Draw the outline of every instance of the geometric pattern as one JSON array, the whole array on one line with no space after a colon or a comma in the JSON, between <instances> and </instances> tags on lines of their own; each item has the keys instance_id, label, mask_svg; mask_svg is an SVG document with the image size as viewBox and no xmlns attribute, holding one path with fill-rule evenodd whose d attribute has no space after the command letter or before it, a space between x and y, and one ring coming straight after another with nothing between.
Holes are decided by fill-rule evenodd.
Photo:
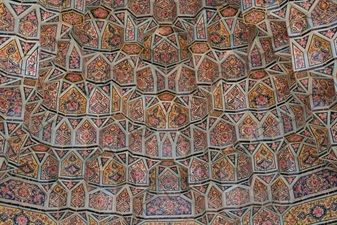
<instances>
[{"instance_id":1,"label":"geometric pattern","mask_svg":"<svg viewBox=\"0 0 337 225\"><path fill-rule=\"evenodd\" d=\"M214 0L73 0L0 0L0 224L56 224L60 225L81 224L100 225L135 224L154 225L261 224L330 224L337 222L337 99L336 95L337 69L337 2L333 0L288 1Z\"/></svg>"}]
</instances>

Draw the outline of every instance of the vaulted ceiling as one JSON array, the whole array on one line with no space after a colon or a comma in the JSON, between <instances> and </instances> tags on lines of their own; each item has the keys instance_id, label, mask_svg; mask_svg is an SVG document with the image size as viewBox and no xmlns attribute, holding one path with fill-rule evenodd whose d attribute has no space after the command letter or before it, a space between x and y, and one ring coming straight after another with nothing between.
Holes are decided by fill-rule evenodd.
<instances>
[{"instance_id":1,"label":"vaulted ceiling","mask_svg":"<svg viewBox=\"0 0 337 225\"><path fill-rule=\"evenodd\" d=\"M336 100L337 48L337 2L332 0L285 1L279 0L88 0L0 0L0 224L31 225L55 224L66 225L114 225L139 224L154 225L315 224L337 221L337 107Z\"/></svg>"}]
</instances>

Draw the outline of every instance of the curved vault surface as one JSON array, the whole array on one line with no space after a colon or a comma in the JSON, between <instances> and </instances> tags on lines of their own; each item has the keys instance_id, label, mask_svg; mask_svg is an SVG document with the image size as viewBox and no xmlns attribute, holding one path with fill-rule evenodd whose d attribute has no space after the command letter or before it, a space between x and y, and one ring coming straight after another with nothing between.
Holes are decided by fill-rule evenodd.
<instances>
[{"instance_id":1,"label":"curved vault surface","mask_svg":"<svg viewBox=\"0 0 337 225\"><path fill-rule=\"evenodd\" d=\"M0 224L88 224L92 225L143 224L181 225L204 224L319 224L337 221L336 169L337 149L336 61L337 55L337 3L331 0L296 1L184 0L74 0L25 0L21 1L1 0L0 8Z\"/></svg>"}]
</instances>

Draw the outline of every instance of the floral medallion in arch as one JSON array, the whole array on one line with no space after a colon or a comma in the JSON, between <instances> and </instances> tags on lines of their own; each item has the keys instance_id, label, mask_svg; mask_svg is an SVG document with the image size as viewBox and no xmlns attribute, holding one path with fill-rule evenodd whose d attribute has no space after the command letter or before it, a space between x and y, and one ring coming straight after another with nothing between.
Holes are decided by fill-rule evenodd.
<instances>
[{"instance_id":1,"label":"floral medallion in arch","mask_svg":"<svg viewBox=\"0 0 337 225\"><path fill-rule=\"evenodd\" d=\"M95 210L104 211L112 210L114 200L113 197L107 194L101 190L98 191L92 194L89 194L89 207Z\"/></svg>"},{"instance_id":2,"label":"floral medallion in arch","mask_svg":"<svg viewBox=\"0 0 337 225\"><path fill-rule=\"evenodd\" d=\"M292 224L294 221L298 221L299 219L305 223L310 223L312 224L321 222L332 223L335 219L337 215L336 210L336 194L331 196L325 197L317 199L307 201L299 204L288 209L286 213L283 214L283 221L288 225ZM297 210L300 208L302 210Z\"/></svg>"},{"instance_id":3,"label":"floral medallion in arch","mask_svg":"<svg viewBox=\"0 0 337 225\"><path fill-rule=\"evenodd\" d=\"M0 24L1 22L0 31L14 31L14 29L15 21L16 21L14 17L10 11L4 3L1 3L0 6L0 11L1 19Z\"/></svg>"},{"instance_id":4,"label":"floral medallion in arch","mask_svg":"<svg viewBox=\"0 0 337 225\"><path fill-rule=\"evenodd\" d=\"M201 62L198 68L197 69L197 82L200 83L205 83L210 84L216 81L220 76L219 65L213 60L207 57L205 57Z\"/></svg>"},{"instance_id":5,"label":"floral medallion in arch","mask_svg":"<svg viewBox=\"0 0 337 225\"><path fill-rule=\"evenodd\" d=\"M126 181L126 170L125 166L118 162L114 160L112 160L104 166L103 174L103 178L102 183L105 185L112 185L119 184Z\"/></svg>"},{"instance_id":6,"label":"floral medallion in arch","mask_svg":"<svg viewBox=\"0 0 337 225\"><path fill-rule=\"evenodd\" d=\"M206 116L209 111L210 111L207 106L207 102L208 103L206 98L200 98L200 97L196 95L192 97L191 100L190 104L191 104L190 108L191 116L191 121L194 121L199 120Z\"/></svg>"},{"instance_id":7,"label":"floral medallion in arch","mask_svg":"<svg viewBox=\"0 0 337 225\"><path fill-rule=\"evenodd\" d=\"M179 61L179 53L177 47L170 43L166 40L164 40L158 44L157 45L153 50L153 60L155 63L159 63L161 65L166 65L166 66L170 65Z\"/></svg>"},{"instance_id":8,"label":"floral medallion in arch","mask_svg":"<svg viewBox=\"0 0 337 225\"><path fill-rule=\"evenodd\" d=\"M213 185L212 185L208 192L207 197L207 205L208 209L218 209L222 208L223 204L222 201L222 192L217 188Z\"/></svg>"},{"instance_id":9,"label":"floral medallion in arch","mask_svg":"<svg viewBox=\"0 0 337 225\"><path fill-rule=\"evenodd\" d=\"M101 44L101 48L107 50L111 50L109 51L120 49L124 42L124 29L121 27L117 25L110 23L108 23L105 28L102 34Z\"/></svg>"},{"instance_id":10,"label":"floral medallion in arch","mask_svg":"<svg viewBox=\"0 0 337 225\"><path fill-rule=\"evenodd\" d=\"M257 171L264 171L273 170L277 168L275 156L274 152L268 148L265 144L261 144L254 154L254 169Z\"/></svg>"},{"instance_id":11,"label":"floral medallion in arch","mask_svg":"<svg viewBox=\"0 0 337 225\"><path fill-rule=\"evenodd\" d=\"M279 177L271 186L271 191L273 200L281 202L288 201L290 200L290 190L291 190L286 183L282 178L283 177Z\"/></svg>"},{"instance_id":12,"label":"floral medallion in arch","mask_svg":"<svg viewBox=\"0 0 337 225\"><path fill-rule=\"evenodd\" d=\"M228 91L224 96L225 104L225 108L228 110L234 110L243 109L247 108L246 97L246 95L238 85L236 85Z\"/></svg>"},{"instance_id":13,"label":"floral medallion in arch","mask_svg":"<svg viewBox=\"0 0 337 225\"><path fill-rule=\"evenodd\" d=\"M297 167L296 160L295 156L290 147L286 147L280 151L277 156L278 160L278 166L280 171L284 173L287 173L297 171Z\"/></svg>"},{"instance_id":14,"label":"floral medallion in arch","mask_svg":"<svg viewBox=\"0 0 337 225\"><path fill-rule=\"evenodd\" d=\"M307 29L308 27L307 16L300 10L294 7L290 7L289 20L288 20L290 31L291 31L290 35L292 34L296 34L301 33Z\"/></svg>"},{"instance_id":15,"label":"floral medallion in arch","mask_svg":"<svg viewBox=\"0 0 337 225\"><path fill-rule=\"evenodd\" d=\"M6 118L18 118L22 117L23 109L23 103L22 92L20 88L18 87L14 87L8 88L10 87L6 88L0 88L0 114Z\"/></svg>"},{"instance_id":16,"label":"floral medallion in arch","mask_svg":"<svg viewBox=\"0 0 337 225\"><path fill-rule=\"evenodd\" d=\"M329 106L336 100L335 83L333 79L321 79L316 78L312 79L312 95L313 107L325 107Z\"/></svg>"},{"instance_id":17,"label":"floral medallion in arch","mask_svg":"<svg viewBox=\"0 0 337 225\"><path fill-rule=\"evenodd\" d=\"M76 129L75 136L75 144L78 145L86 146L89 145L97 144L97 131L93 124L88 121L90 120L85 120L77 130Z\"/></svg>"},{"instance_id":18,"label":"floral medallion in arch","mask_svg":"<svg viewBox=\"0 0 337 225\"><path fill-rule=\"evenodd\" d=\"M64 177L79 177L83 175L83 164L82 160L76 153L72 152L70 152L70 154L63 159L61 163L61 171L60 175Z\"/></svg>"},{"instance_id":19,"label":"floral medallion in arch","mask_svg":"<svg viewBox=\"0 0 337 225\"><path fill-rule=\"evenodd\" d=\"M238 206L250 203L250 198L249 189L244 188L240 187L236 187L231 190L227 192L226 193L226 205L233 205Z\"/></svg>"},{"instance_id":20,"label":"floral medallion in arch","mask_svg":"<svg viewBox=\"0 0 337 225\"><path fill-rule=\"evenodd\" d=\"M232 125L224 121L220 120L218 121L217 121L211 130L209 136L210 145L221 147L222 147L233 144L237 139L235 126Z\"/></svg>"},{"instance_id":21,"label":"floral medallion in arch","mask_svg":"<svg viewBox=\"0 0 337 225\"><path fill-rule=\"evenodd\" d=\"M170 170L167 170L161 174L158 178L158 190L161 191L176 191L180 190L178 179L178 176Z\"/></svg>"},{"instance_id":22,"label":"floral medallion in arch","mask_svg":"<svg viewBox=\"0 0 337 225\"><path fill-rule=\"evenodd\" d=\"M299 164L299 169L302 171L310 168L317 167L321 165L324 165L325 162L320 158L317 150L316 147L311 146L304 144L303 144L297 159Z\"/></svg>"},{"instance_id":23,"label":"floral medallion in arch","mask_svg":"<svg viewBox=\"0 0 337 225\"><path fill-rule=\"evenodd\" d=\"M54 141L55 145L61 145L59 146L70 145L72 142L72 138L73 134L72 130L67 122L63 121L58 127L55 132L55 139Z\"/></svg>"},{"instance_id":24,"label":"floral medallion in arch","mask_svg":"<svg viewBox=\"0 0 337 225\"><path fill-rule=\"evenodd\" d=\"M50 208L54 208L65 207L67 204L68 193L67 192L63 187L61 184L57 183L51 190L49 196L49 206Z\"/></svg>"},{"instance_id":25,"label":"floral medallion in arch","mask_svg":"<svg viewBox=\"0 0 337 225\"><path fill-rule=\"evenodd\" d=\"M191 140L187 138L183 135L180 134L177 139L176 146L176 155L179 156L186 156L190 154L191 152Z\"/></svg>"},{"instance_id":26,"label":"floral medallion in arch","mask_svg":"<svg viewBox=\"0 0 337 225\"><path fill-rule=\"evenodd\" d=\"M49 180L55 180L58 178L59 166L59 161L56 157L49 155L42 164L41 167L40 178L42 181Z\"/></svg>"},{"instance_id":27,"label":"floral medallion in arch","mask_svg":"<svg viewBox=\"0 0 337 225\"><path fill-rule=\"evenodd\" d=\"M103 56L99 55L96 57L95 57L86 63L86 70L87 79L96 82L105 82L111 79L111 69L109 64Z\"/></svg>"},{"instance_id":28,"label":"floral medallion in arch","mask_svg":"<svg viewBox=\"0 0 337 225\"><path fill-rule=\"evenodd\" d=\"M225 79L232 80L237 80L246 76L246 66L244 61L236 55L237 54L232 53L225 59L221 65L222 75Z\"/></svg>"},{"instance_id":29,"label":"floral medallion in arch","mask_svg":"<svg viewBox=\"0 0 337 225\"><path fill-rule=\"evenodd\" d=\"M136 81L137 87L140 91L144 92L153 93L155 90L155 82L156 80L152 69L150 68L152 67L147 67L136 72Z\"/></svg>"},{"instance_id":30,"label":"floral medallion in arch","mask_svg":"<svg viewBox=\"0 0 337 225\"><path fill-rule=\"evenodd\" d=\"M145 118L144 119L145 112L144 107L144 103L143 98L136 98L138 99L133 99L133 100L128 102L128 115L133 121L138 122L144 122Z\"/></svg>"},{"instance_id":31,"label":"floral medallion in arch","mask_svg":"<svg viewBox=\"0 0 337 225\"><path fill-rule=\"evenodd\" d=\"M154 135L152 136L146 140L145 145L145 153L150 156L158 156L159 154L159 148L158 139L156 135Z\"/></svg>"},{"instance_id":32,"label":"floral medallion in arch","mask_svg":"<svg viewBox=\"0 0 337 225\"><path fill-rule=\"evenodd\" d=\"M20 158L19 162L18 169L14 170L14 173L37 179L38 178L38 174L39 166L36 159L33 154L28 154L30 155L21 155Z\"/></svg>"},{"instance_id":33,"label":"floral medallion in arch","mask_svg":"<svg viewBox=\"0 0 337 225\"><path fill-rule=\"evenodd\" d=\"M117 65L115 65L113 68L113 72L112 74L114 79L121 85L127 85L134 84L135 82L135 75L133 63L132 64L131 60L125 59L115 64Z\"/></svg>"},{"instance_id":34,"label":"floral medallion in arch","mask_svg":"<svg viewBox=\"0 0 337 225\"><path fill-rule=\"evenodd\" d=\"M329 24L337 21L337 17L335 13L337 9L337 5L334 1L330 0L322 0L317 3L311 13L312 21L314 26L328 25Z\"/></svg>"},{"instance_id":35,"label":"floral medallion in arch","mask_svg":"<svg viewBox=\"0 0 337 225\"><path fill-rule=\"evenodd\" d=\"M289 45L289 38L287 30L287 26L286 22L282 21L272 21L271 20L270 25L273 35L273 46L277 49L279 49Z\"/></svg>"},{"instance_id":36,"label":"floral medallion in arch","mask_svg":"<svg viewBox=\"0 0 337 225\"><path fill-rule=\"evenodd\" d=\"M83 208L85 205L86 192L83 184L81 184L79 185L71 191L71 199L70 206L76 208Z\"/></svg>"},{"instance_id":37,"label":"floral medallion in arch","mask_svg":"<svg viewBox=\"0 0 337 225\"><path fill-rule=\"evenodd\" d=\"M219 21L215 23L207 28L208 36L208 41L212 47L219 48L221 49L230 47L231 45L230 35L226 27L222 21Z\"/></svg>"},{"instance_id":38,"label":"floral medallion in arch","mask_svg":"<svg viewBox=\"0 0 337 225\"><path fill-rule=\"evenodd\" d=\"M118 150L126 147L126 135L124 131L121 129L117 123L115 123L107 126L101 130L100 129L99 136L99 143L102 148L107 148L113 150Z\"/></svg>"},{"instance_id":39,"label":"floral medallion in arch","mask_svg":"<svg viewBox=\"0 0 337 225\"><path fill-rule=\"evenodd\" d=\"M239 134L239 138L247 139L250 140L254 140L259 139L259 130L257 122L249 115L247 117L243 119L243 120L238 126Z\"/></svg>"},{"instance_id":40,"label":"floral medallion in arch","mask_svg":"<svg viewBox=\"0 0 337 225\"><path fill-rule=\"evenodd\" d=\"M326 190L328 190L336 187L337 183L334 177L336 176L336 172L333 171L328 169L324 169L324 170L312 172L308 174L302 176L295 182L293 186L294 198L301 198L312 195L316 193L320 193Z\"/></svg>"},{"instance_id":41,"label":"floral medallion in arch","mask_svg":"<svg viewBox=\"0 0 337 225\"><path fill-rule=\"evenodd\" d=\"M83 114L87 111L86 110L87 99L77 88L73 87L67 91L60 97L59 104L59 111L65 114Z\"/></svg>"},{"instance_id":42,"label":"floral medallion in arch","mask_svg":"<svg viewBox=\"0 0 337 225\"><path fill-rule=\"evenodd\" d=\"M21 53L20 52L19 47L16 40L14 39L13 39L5 45L0 48L0 69L2 69L10 73L21 74L22 70L22 63L23 57Z\"/></svg>"},{"instance_id":43,"label":"floral medallion in arch","mask_svg":"<svg viewBox=\"0 0 337 225\"><path fill-rule=\"evenodd\" d=\"M134 184L143 185L144 185L148 184L149 174L148 176L148 171L143 160L140 160L136 162L128 167L128 181Z\"/></svg>"},{"instance_id":44,"label":"floral medallion in arch","mask_svg":"<svg viewBox=\"0 0 337 225\"><path fill-rule=\"evenodd\" d=\"M129 194L128 189L124 189L117 195L116 200L116 210L117 212L126 213L130 212L131 208L131 196L133 196Z\"/></svg>"},{"instance_id":45,"label":"floral medallion in arch","mask_svg":"<svg viewBox=\"0 0 337 225\"><path fill-rule=\"evenodd\" d=\"M312 66L320 65L326 62L330 59L332 58L332 56L331 43L327 40L326 40L321 37L314 34L311 39L310 45L309 46L308 53L309 65Z\"/></svg>"},{"instance_id":46,"label":"floral medallion in arch","mask_svg":"<svg viewBox=\"0 0 337 225\"><path fill-rule=\"evenodd\" d=\"M174 0L156 0L153 2L153 6L154 16L156 18L158 22L163 23L172 23L176 17L177 15L177 6Z\"/></svg>"},{"instance_id":47,"label":"floral medallion in arch","mask_svg":"<svg viewBox=\"0 0 337 225\"><path fill-rule=\"evenodd\" d=\"M37 14L36 10L32 10L26 15L20 19L19 28L19 33L23 35L28 38L37 38L39 30L39 27L37 26L38 22Z\"/></svg>"},{"instance_id":48,"label":"floral medallion in arch","mask_svg":"<svg viewBox=\"0 0 337 225\"><path fill-rule=\"evenodd\" d=\"M263 182L256 178L254 181L253 190L254 201L259 202L264 202L268 200L269 199L268 192L268 187Z\"/></svg>"},{"instance_id":49,"label":"floral medallion in arch","mask_svg":"<svg viewBox=\"0 0 337 225\"><path fill-rule=\"evenodd\" d=\"M209 167L207 163L195 158L192 161L189 169L190 173L190 179L189 177L190 182L196 183L201 182L207 179L209 179Z\"/></svg>"},{"instance_id":50,"label":"floral medallion in arch","mask_svg":"<svg viewBox=\"0 0 337 225\"><path fill-rule=\"evenodd\" d=\"M188 124L189 122L189 112L188 108L184 107L183 105L177 104L173 104L168 114L168 127L171 128L179 128L184 126Z\"/></svg>"},{"instance_id":51,"label":"floral medallion in arch","mask_svg":"<svg viewBox=\"0 0 337 225\"><path fill-rule=\"evenodd\" d=\"M262 125L262 132L264 137L269 138L274 138L280 136L281 132L281 127L282 123L276 118L275 117L274 115L270 114L265 118L265 119Z\"/></svg>"},{"instance_id":52,"label":"floral medallion in arch","mask_svg":"<svg viewBox=\"0 0 337 225\"><path fill-rule=\"evenodd\" d=\"M92 95L89 100L89 107L88 112L92 114L106 114L110 112L110 100L106 94L98 88L93 91Z\"/></svg>"},{"instance_id":53,"label":"floral medallion in arch","mask_svg":"<svg viewBox=\"0 0 337 225\"><path fill-rule=\"evenodd\" d=\"M225 181L234 181L235 179L235 170L233 164L224 156L221 157L221 158L214 162L213 161L212 168L212 178L217 180L218 181L222 182Z\"/></svg>"},{"instance_id":54,"label":"floral medallion in arch","mask_svg":"<svg viewBox=\"0 0 337 225\"><path fill-rule=\"evenodd\" d=\"M98 48L99 43L99 39L98 37L99 35L94 25L93 21L86 21L86 22L79 24L75 25L73 28L74 33L73 33L75 38L77 39L82 46L85 46L91 48Z\"/></svg>"},{"instance_id":55,"label":"floral medallion in arch","mask_svg":"<svg viewBox=\"0 0 337 225\"><path fill-rule=\"evenodd\" d=\"M137 16L143 16L145 14L150 14L151 10L151 1L149 0L132 0L128 1L128 8Z\"/></svg>"},{"instance_id":56,"label":"floral medallion in arch","mask_svg":"<svg viewBox=\"0 0 337 225\"><path fill-rule=\"evenodd\" d=\"M208 145L207 134L206 132L196 128L193 128L193 144L194 152L198 152L202 151L206 149Z\"/></svg>"},{"instance_id":57,"label":"floral medallion in arch","mask_svg":"<svg viewBox=\"0 0 337 225\"><path fill-rule=\"evenodd\" d=\"M88 182L96 184L100 184L100 181L101 175L99 171L101 168L99 160L99 158L95 157L96 158L89 159L86 163L85 177Z\"/></svg>"},{"instance_id":58,"label":"floral medallion in arch","mask_svg":"<svg viewBox=\"0 0 337 225\"><path fill-rule=\"evenodd\" d=\"M179 5L178 3L179 9L179 13L185 15L194 15L198 12L202 5L202 1L200 0L191 0L193 1L185 0L179 0Z\"/></svg>"},{"instance_id":59,"label":"floral medallion in arch","mask_svg":"<svg viewBox=\"0 0 337 225\"><path fill-rule=\"evenodd\" d=\"M280 102L281 102L287 99L290 95L290 86L288 77L284 75L276 75L278 76L273 76L273 81L277 91L276 93L277 95L277 101Z\"/></svg>"},{"instance_id":60,"label":"floral medallion in arch","mask_svg":"<svg viewBox=\"0 0 337 225\"><path fill-rule=\"evenodd\" d=\"M265 108L273 106L276 103L275 100L274 92L268 87L265 84L259 83L249 92L248 96L249 100L249 104L251 108Z\"/></svg>"},{"instance_id":61,"label":"floral medallion in arch","mask_svg":"<svg viewBox=\"0 0 337 225\"><path fill-rule=\"evenodd\" d=\"M163 108L161 107L162 106L158 104L146 110L146 125L148 125L150 127L159 129L160 128L165 128L166 126L166 117Z\"/></svg>"}]
</instances>

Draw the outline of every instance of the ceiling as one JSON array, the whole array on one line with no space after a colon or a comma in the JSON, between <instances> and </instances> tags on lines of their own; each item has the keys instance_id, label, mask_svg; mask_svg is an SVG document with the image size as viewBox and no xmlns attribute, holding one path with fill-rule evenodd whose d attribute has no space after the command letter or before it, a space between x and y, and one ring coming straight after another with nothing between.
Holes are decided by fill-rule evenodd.
<instances>
[{"instance_id":1,"label":"ceiling","mask_svg":"<svg viewBox=\"0 0 337 225\"><path fill-rule=\"evenodd\" d=\"M337 147L337 106L336 102L337 46L337 3L330 0L292 1L270 0L128 0L28 0L16 1L0 1L0 224L26 225L59 224L121 225L132 224L160 225L253 224L319 224L337 222Z\"/></svg>"}]
</instances>

